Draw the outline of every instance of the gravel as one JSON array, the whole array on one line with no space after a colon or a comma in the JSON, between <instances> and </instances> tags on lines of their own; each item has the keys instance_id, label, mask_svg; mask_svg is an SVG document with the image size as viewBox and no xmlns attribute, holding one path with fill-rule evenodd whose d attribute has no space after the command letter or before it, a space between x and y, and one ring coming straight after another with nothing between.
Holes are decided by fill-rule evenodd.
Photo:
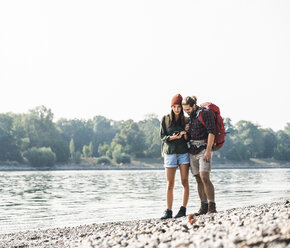
<instances>
[{"instance_id":1,"label":"gravel","mask_svg":"<svg viewBox=\"0 0 290 248\"><path fill-rule=\"evenodd\" d=\"M167 220L153 219L86 225L74 227L56 228L52 229L20 232L0 235L0 247L11 247L15 248L34 247L129 247L157 247L161 248L176 247L187 247L218 248L233 247L286 248L290 248L290 204L289 200L286 200L262 205L231 209L213 214L200 216L196 218L196 222L192 225L188 223L188 217Z\"/></svg>"}]
</instances>

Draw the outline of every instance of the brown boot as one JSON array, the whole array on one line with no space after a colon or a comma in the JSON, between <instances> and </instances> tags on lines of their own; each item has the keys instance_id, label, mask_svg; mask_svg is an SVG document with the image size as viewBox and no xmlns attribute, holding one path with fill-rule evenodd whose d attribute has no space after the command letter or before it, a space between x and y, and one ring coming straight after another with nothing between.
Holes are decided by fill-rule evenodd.
<instances>
[{"instance_id":1,"label":"brown boot","mask_svg":"<svg viewBox=\"0 0 290 248\"><path fill-rule=\"evenodd\" d=\"M193 214L196 216L203 215L207 213L208 211L208 204L206 203L201 202L201 206L198 212Z\"/></svg>"},{"instance_id":2,"label":"brown boot","mask_svg":"<svg viewBox=\"0 0 290 248\"><path fill-rule=\"evenodd\" d=\"M208 207L207 215L208 214L215 213L217 213L216 208L216 204L213 202L209 202Z\"/></svg>"}]
</instances>

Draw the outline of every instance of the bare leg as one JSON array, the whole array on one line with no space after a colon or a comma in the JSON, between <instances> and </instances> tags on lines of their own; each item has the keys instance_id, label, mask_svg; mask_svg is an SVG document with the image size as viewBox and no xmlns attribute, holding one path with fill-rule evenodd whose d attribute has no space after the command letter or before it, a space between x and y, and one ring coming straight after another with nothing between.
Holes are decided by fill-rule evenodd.
<instances>
[{"instance_id":1,"label":"bare leg","mask_svg":"<svg viewBox=\"0 0 290 248\"><path fill-rule=\"evenodd\" d=\"M167 186L167 208L170 210L172 210L173 200L173 192L175 180L176 169L178 168L166 168L166 172Z\"/></svg>"},{"instance_id":2,"label":"bare leg","mask_svg":"<svg viewBox=\"0 0 290 248\"><path fill-rule=\"evenodd\" d=\"M206 201L207 199L207 195L206 195L203 183L199 174L195 176L195 177L197 184L198 191L199 197L201 201Z\"/></svg>"},{"instance_id":3,"label":"bare leg","mask_svg":"<svg viewBox=\"0 0 290 248\"><path fill-rule=\"evenodd\" d=\"M214 187L210 179L210 173L208 172L200 172L200 177L204 187L204 191L208 200L213 200L215 199L214 188Z\"/></svg>"},{"instance_id":4,"label":"bare leg","mask_svg":"<svg viewBox=\"0 0 290 248\"><path fill-rule=\"evenodd\" d=\"M181 182L183 186L183 201L182 206L186 208L188 202L189 196L189 184L188 180L189 172L189 165L187 164L181 164L180 167Z\"/></svg>"}]
</instances>

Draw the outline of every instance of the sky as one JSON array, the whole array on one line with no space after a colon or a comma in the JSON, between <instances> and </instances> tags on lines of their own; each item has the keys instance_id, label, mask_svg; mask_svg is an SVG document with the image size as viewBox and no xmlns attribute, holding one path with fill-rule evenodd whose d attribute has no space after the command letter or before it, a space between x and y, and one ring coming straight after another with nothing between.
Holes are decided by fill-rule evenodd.
<instances>
[{"instance_id":1,"label":"sky","mask_svg":"<svg viewBox=\"0 0 290 248\"><path fill-rule=\"evenodd\" d=\"M183 96L196 95L199 103L209 101L220 106L222 116L231 118L234 124L241 120L250 121L264 128L283 129L290 120L289 110L290 82L290 1L284 0L240 0L179 1L163 0L109 0L99 1L82 0L16 1L0 1L0 113L26 113L37 106L44 105L52 110L56 121L60 118L90 119L99 114L114 120L143 120L146 114L155 113L160 118L169 112L171 99L177 92Z\"/></svg>"}]
</instances>

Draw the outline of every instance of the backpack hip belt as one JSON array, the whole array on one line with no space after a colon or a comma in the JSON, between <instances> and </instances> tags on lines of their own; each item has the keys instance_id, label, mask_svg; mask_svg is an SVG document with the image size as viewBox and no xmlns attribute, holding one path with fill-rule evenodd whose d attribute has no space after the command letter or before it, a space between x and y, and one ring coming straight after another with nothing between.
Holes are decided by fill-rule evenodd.
<instances>
[{"instance_id":1,"label":"backpack hip belt","mask_svg":"<svg viewBox=\"0 0 290 248\"><path fill-rule=\"evenodd\" d=\"M198 148L201 146L206 145L208 144L204 141L206 140L190 140L190 142L189 140L190 144L196 146Z\"/></svg>"}]
</instances>

